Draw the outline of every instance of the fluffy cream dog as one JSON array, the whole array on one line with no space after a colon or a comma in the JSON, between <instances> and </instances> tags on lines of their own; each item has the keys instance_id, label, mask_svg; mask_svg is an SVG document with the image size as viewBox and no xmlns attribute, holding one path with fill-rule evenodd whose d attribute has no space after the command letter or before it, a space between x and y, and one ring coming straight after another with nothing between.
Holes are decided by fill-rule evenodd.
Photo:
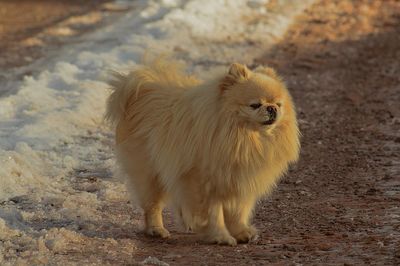
<instances>
[{"instance_id":1,"label":"fluffy cream dog","mask_svg":"<svg viewBox=\"0 0 400 266\"><path fill-rule=\"evenodd\" d=\"M209 81L202 82L184 73L181 66L176 62L160 59L138 68L126 75L115 73L115 79L110 83L113 91L109 99L106 117L116 125L117 160L127 176L128 191L144 211L146 231L150 235L168 237L169 233L163 226L162 211L167 201L171 202L185 227L201 234L205 240L214 243L234 245L238 242L247 242L256 235L256 230L250 223L251 214L257 199L268 193L288 168L289 164L297 160L299 153L299 134L294 106L290 94L273 69L260 67L253 71L243 65L235 63L231 65L227 73L218 74Z\"/></svg>"}]
</instances>

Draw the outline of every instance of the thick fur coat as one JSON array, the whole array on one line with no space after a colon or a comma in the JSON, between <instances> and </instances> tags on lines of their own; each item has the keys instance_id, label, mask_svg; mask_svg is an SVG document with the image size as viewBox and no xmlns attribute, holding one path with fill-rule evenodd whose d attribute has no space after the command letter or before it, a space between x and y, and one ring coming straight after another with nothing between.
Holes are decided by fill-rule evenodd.
<instances>
[{"instance_id":1,"label":"thick fur coat","mask_svg":"<svg viewBox=\"0 0 400 266\"><path fill-rule=\"evenodd\" d=\"M208 81L201 81L184 73L181 64L164 59L159 59L137 68L128 74L116 74L110 84L113 91L109 97L106 118L116 125L116 140L117 160L122 170L126 175L128 190L137 203L143 208L145 215L146 233L167 238L169 232L164 228L162 220L162 210L166 202L170 202L186 228L199 233L206 241L223 244L234 245L238 242L247 242L256 235L256 229L249 223L256 200L271 191L290 164L297 161L299 153L299 133L294 106L290 95L284 84L272 68L259 67L252 72L246 66L236 63L231 65L227 73L218 73Z\"/></svg>"}]
</instances>

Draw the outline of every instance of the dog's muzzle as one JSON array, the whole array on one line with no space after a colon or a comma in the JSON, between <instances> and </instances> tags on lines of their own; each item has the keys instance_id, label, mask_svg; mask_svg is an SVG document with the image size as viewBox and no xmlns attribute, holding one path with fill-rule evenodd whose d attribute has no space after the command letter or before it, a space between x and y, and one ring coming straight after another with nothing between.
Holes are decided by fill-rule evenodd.
<instances>
[{"instance_id":1,"label":"dog's muzzle","mask_svg":"<svg viewBox=\"0 0 400 266\"><path fill-rule=\"evenodd\" d=\"M270 125L274 123L277 119L278 111L276 107L274 106L267 106L266 111L266 118L267 118L263 123L263 125Z\"/></svg>"}]
</instances>

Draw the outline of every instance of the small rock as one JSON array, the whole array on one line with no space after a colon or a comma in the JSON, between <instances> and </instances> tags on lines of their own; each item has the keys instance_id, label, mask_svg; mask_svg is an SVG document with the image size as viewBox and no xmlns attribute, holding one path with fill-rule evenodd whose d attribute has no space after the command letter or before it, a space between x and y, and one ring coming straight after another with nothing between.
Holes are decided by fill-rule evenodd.
<instances>
[{"instance_id":1,"label":"small rock","mask_svg":"<svg viewBox=\"0 0 400 266\"><path fill-rule=\"evenodd\" d=\"M25 201L28 201L29 200L28 196L24 195L20 196L16 196L9 199L9 201L10 201L14 203L21 203Z\"/></svg>"},{"instance_id":2,"label":"small rock","mask_svg":"<svg viewBox=\"0 0 400 266\"><path fill-rule=\"evenodd\" d=\"M332 249L332 245L331 245L327 243L322 243L317 246L319 250L326 251L330 251L328 250Z\"/></svg>"},{"instance_id":3,"label":"small rock","mask_svg":"<svg viewBox=\"0 0 400 266\"><path fill-rule=\"evenodd\" d=\"M366 195L373 195L378 194L376 193L380 191L374 188L371 188L367 190Z\"/></svg>"},{"instance_id":4,"label":"small rock","mask_svg":"<svg viewBox=\"0 0 400 266\"><path fill-rule=\"evenodd\" d=\"M169 266L169 264L158 259L159 258L149 256L149 257L146 258L146 259L139 263L139 265L148 265L165 266Z\"/></svg>"}]
</instances>

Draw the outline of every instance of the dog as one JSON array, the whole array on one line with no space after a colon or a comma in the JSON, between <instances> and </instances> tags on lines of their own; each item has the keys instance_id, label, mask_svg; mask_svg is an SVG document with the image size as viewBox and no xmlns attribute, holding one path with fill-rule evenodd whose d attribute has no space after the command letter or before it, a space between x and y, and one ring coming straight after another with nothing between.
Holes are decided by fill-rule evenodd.
<instances>
[{"instance_id":1,"label":"dog","mask_svg":"<svg viewBox=\"0 0 400 266\"><path fill-rule=\"evenodd\" d=\"M105 118L116 126L116 150L117 162L126 177L127 188L135 202L144 210L145 222L145 232L150 235L165 238L171 236L163 224L162 211L168 201L173 207L179 219L187 229L196 232L207 242L234 246L238 243L249 241L257 236L257 231L250 221L256 201L271 191L291 164L298 160L300 148L299 133L294 104L292 98L283 81L272 68L259 66L254 71L239 63L233 63L226 72L217 72L205 82L185 73L183 65L167 57L150 61L126 74L115 72L109 84L112 91L108 99Z\"/></svg>"}]
</instances>

